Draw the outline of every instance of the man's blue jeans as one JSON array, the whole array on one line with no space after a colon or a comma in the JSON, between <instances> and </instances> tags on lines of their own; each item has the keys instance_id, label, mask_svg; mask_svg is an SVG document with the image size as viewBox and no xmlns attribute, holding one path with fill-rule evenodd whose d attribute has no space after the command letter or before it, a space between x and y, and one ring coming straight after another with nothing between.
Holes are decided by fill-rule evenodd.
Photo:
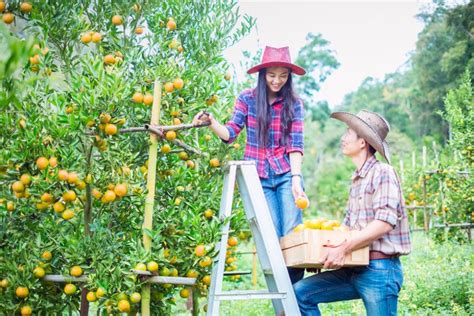
<instances>
[{"instance_id":1,"label":"man's blue jeans","mask_svg":"<svg viewBox=\"0 0 474 316\"><path fill-rule=\"evenodd\" d=\"M389 259L370 260L369 265L365 267L346 268L320 273L304 279L293 285L302 316L306 316L321 315L318 306L319 303L326 303L347 300L362 299L368 316L374 316L397 315L397 309L398 295L403 283L403 274L399 258L393 258Z\"/></svg>"},{"instance_id":2,"label":"man's blue jeans","mask_svg":"<svg viewBox=\"0 0 474 316\"><path fill-rule=\"evenodd\" d=\"M296 207L292 191L292 182L291 171L280 175L275 174L273 170L270 167L269 178L266 179L260 178L263 189L278 238L279 238L289 233L293 228L302 223L302 211ZM303 278L304 273L304 269L287 268L292 282L295 283ZM301 183L303 188L303 179Z\"/></svg>"}]
</instances>

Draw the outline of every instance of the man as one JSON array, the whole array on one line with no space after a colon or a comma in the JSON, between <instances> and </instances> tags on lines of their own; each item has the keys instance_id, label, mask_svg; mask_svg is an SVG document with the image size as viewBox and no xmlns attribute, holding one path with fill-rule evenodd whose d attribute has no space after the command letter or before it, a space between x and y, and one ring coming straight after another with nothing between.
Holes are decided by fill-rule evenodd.
<instances>
[{"instance_id":1,"label":"man","mask_svg":"<svg viewBox=\"0 0 474 316\"><path fill-rule=\"evenodd\" d=\"M348 127L341 139L341 147L343 154L351 158L356 168L352 180L344 224L352 230L360 230L360 235L346 241L337 247L329 248L324 268L333 270L313 275L294 284L295 292L302 315L321 315L317 304L345 300L362 299L369 316L397 315L398 294L403 282L403 275L399 256L408 254L411 250L408 222L399 181L394 169L390 165L389 151L385 139L389 131L389 124L383 117L376 113L363 110L356 115L345 112L333 112L330 117L343 121ZM369 265L364 267L342 268L346 254L366 246L370 248ZM379 152L388 164L378 161L375 157L375 152Z\"/></svg>"}]
</instances>

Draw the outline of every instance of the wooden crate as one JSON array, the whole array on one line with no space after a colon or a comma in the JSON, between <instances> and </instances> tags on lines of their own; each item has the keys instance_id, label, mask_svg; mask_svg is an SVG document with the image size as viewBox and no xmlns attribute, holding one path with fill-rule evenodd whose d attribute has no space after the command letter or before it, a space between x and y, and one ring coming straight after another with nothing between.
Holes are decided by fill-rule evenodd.
<instances>
[{"instance_id":1,"label":"wooden crate","mask_svg":"<svg viewBox=\"0 0 474 316\"><path fill-rule=\"evenodd\" d=\"M319 230L305 229L304 231L291 233L285 236L280 239L280 244L287 267L310 268L322 268L324 263L323 259L327 253L328 248L323 245L339 245L351 236L358 234L360 231L341 231ZM365 247L352 252L346 256L345 266L361 266L368 265L369 261L369 247Z\"/></svg>"}]
</instances>

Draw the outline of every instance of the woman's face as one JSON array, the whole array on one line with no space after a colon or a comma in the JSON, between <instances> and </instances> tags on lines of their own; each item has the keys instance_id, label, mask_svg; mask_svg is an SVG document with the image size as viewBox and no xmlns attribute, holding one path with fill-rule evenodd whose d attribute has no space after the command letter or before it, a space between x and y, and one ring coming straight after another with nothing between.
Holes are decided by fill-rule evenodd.
<instances>
[{"instance_id":1,"label":"woman's face","mask_svg":"<svg viewBox=\"0 0 474 316\"><path fill-rule=\"evenodd\" d=\"M289 75L289 71L287 68L283 67L270 67L267 69L266 76L266 81L267 87L269 91L277 94L286 83L288 79Z\"/></svg>"}]
</instances>

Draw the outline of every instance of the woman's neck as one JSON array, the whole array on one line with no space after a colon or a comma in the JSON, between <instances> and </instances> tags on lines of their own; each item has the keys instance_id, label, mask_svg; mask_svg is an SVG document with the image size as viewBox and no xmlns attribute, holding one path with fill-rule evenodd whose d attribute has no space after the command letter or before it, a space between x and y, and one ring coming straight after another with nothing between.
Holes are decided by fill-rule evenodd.
<instances>
[{"instance_id":1,"label":"woman's neck","mask_svg":"<svg viewBox=\"0 0 474 316\"><path fill-rule=\"evenodd\" d=\"M268 103L271 104L274 102L277 97L277 93L276 93L272 91L267 91L267 93Z\"/></svg>"}]
</instances>

